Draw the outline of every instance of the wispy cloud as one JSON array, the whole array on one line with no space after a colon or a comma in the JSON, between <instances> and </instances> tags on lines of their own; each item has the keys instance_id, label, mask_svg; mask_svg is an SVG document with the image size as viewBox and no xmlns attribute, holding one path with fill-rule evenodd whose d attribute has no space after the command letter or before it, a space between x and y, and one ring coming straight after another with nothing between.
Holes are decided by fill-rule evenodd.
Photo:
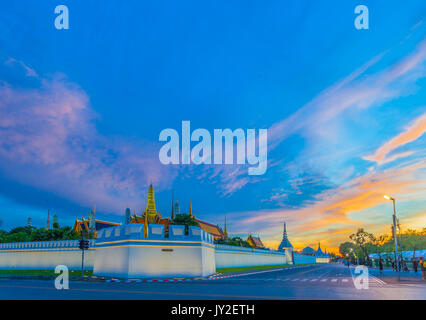
<instances>
[{"instance_id":1,"label":"wispy cloud","mask_svg":"<svg viewBox=\"0 0 426 320\"><path fill-rule=\"evenodd\" d=\"M401 96L411 91L415 82L426 75L426 70L424 66L426 59L426 39L416 45L415 50L381 71L374 73L368 72L377 65L390 50L376 56L343 79L323 91L289 117L274 124L268 129L268 152L272 151L287 138L294 134L299 133L306 137L312 137L316 139L320 136L327 135L326 139L336 138L337 134L332 131L331 122L348 109L355 109L361 111L372 106L381 104ZM231 194L241 189L251 181L244 173L245 168L238 168L239 174L234 175L234 179L230 179L225 169L218 174L222 177L222 187L224 195ZM424 128L424 120L419 120L412 132L408 132L405 136L401 137L401 141L422 132ZM398 157L409 155L405 153ZM380 157L383 151L376 156Z\"/></svg>"},{"instance_id":2,"label":"wispy cloud","mask_svg":"<svg viewBox=\"0 0 426 320\"><path fill-rule=\"evenodd\" d=\"M385 143L372 154L373 155L363 157L366 160L373 161L380 165L395 160L395 159L408 156L412 154L412 152L407 152L396 154L397 155L388 156L391 152L399 147L407 144L414 141L422 136L426 131L426 112L413 121L411 124L406 127L404 131Z\"/></svg>"},{"instance_id":3,"label":"wispy cloud","mask_svg":"<svg viewBox=\"0 0 426 320\"><path fill-rule=\"evenodd\" d=\"M37 88L20 88L3 81L0 84L0 168L5 178L51 193L83 206L92 206L96 204L101 211L121 214L126 202L140 209L143 203L142 194L151 179L158 185L164 186L171 182L173 174L170 167L163 166L157 161L158 153L156 144L143 141L130 141L119 137L102 135L96 128L97 115L91 108L89 98L82 88L71 82L63 75L58 74L50 77L41 77ZM35 76L31 68L27 67L27 76ZM13 67L16 60L9 60L6 64Z\"/></svg>"},{"instance_id":4,"label":"wispy cloud","mask_svg":"<svg viewBox=\"0 0 426 320\"><path fill-rule=\"evenodd\" d=\"M403 165L380 172L369 172L362 176L352 179L344 185L323 192L317 195L315 201L299 208L289 209L264 210L255 212L239 213L231 215L238 223L239 229L235 232L246 232L255 224L258 231L273 244L279 240L281 222L286 219L293 239L296 243L307 244L317 241L324 241L329 246L336 246L358 227L370 226L370 231L376 231L382 229L382 224L376 222L374 218L362 217L357 218L359 213L388 202L382 196L390 193L401 201L410 199L410 194L418 194L425 190L426 186L426 160L415 163ZM329 232L331 227L334 232Z\"/></svg>"},{"instance_id":5,"label":"wispy cloud","mask_svg":"<svg viewBox=\"0 0 426 320\"><path fill-rule=\"evenodd\" d=\"M291 116L273 125L269 130L270 148L275 146L292 134L303 129L308 133L315 133L330 120L349 108L366 108L386 101L399 96L403 93L407 85L412 84L418 79L425 76L426 70L422 67L426 59L426 39L419 43L414 51L410 54L383 71L372 74L366 73L369 69L380 61L385 54L378 55L369 61L363 66L342 80L325 90Z\"/></svg>"}]
</instances>

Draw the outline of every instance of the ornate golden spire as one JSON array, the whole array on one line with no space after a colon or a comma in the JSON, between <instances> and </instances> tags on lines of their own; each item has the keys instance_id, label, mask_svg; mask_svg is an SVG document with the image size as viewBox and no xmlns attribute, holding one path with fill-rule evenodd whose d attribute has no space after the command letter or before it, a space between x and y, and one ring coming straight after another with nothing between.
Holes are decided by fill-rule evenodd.
<instances>
[{"instance_id":1,"label":"ornate golden spire","mask_svg":"<svg viewBox=\"0 0 426 320\"><path fill-rule=\"evenodd\" d=\"M195 218L193 213L192 206L192 200L190 200L190 204L189 215L191 218Z\"/></svg>"},{"instance_id":2,"label":"ornate golden spire","mask_svg":"<svg viewBox=\"0 0 426 320\"><path fill-rule=\"evenodd\" d=\"M146 213L150 215L157 215L155 204L155 194L153 186L151 182L149 189L148 196L148 201L146 209Z\"/></svg>"}]
</instances>

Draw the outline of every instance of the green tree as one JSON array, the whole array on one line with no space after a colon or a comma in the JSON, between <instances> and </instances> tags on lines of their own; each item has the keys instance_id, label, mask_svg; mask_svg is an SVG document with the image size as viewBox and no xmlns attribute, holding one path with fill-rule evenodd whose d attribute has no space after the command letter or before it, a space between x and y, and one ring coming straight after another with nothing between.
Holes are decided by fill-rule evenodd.
<instances>
[{"instance_id":1,"label":"green tree","mask_svg":"<svg viewBox=\"0 0 426 320\"><path fill-rule=\"evenodd\" d=\"M187 214L177 214L173 220L173 224L176 225L184 225L185 227L185 234L188 234L189 230L189 226L198 226L198 224L196 220L192 217Z\"/></svg>"},{"instance_id":2,"label":"green tree","mask_svg":"<svg viewBox=\"0 0 426 320\"><path fill-rule=\"evenodd\" d=\"M76 240L80 239L80 235L75 232L71 227L68 226L66 227L50 230L46 230L45 228L41 228L37 229L33 227L19 227L15 228L8 232L0 231L0 242L3 243L29 242L42 241L48 241L71 240Z\"/></svg>"},{"instance_id":3,"label":"green tree","mask_svg":"<svg viewBox=\"0 0 426 320\"><path fill-rule=\"evenodd\" d=\"M367 260L367 264L370 264L369 253L368 248L369 248L368 244L374 241L374 235L363 230L365 229L361 228L359 229L358 229L356 233L352 234L349 238L353 241L355 245L355 249L360 258L361 261L364 262Z\"/></svg>"},{"instance_id":4,"label":"green tree","mask_svg":"<svg viewBox=\"0 0 426 320\"><path fill-rule=\"evenodd\" d=\"M354 243L350 242L345 242L339 245L339 251L343 258L348 259L353 259L353 253L350 249L355 250L355 246Z\"/></svg>"},{"instance_id":5,"label":"green tree","mask_svg":"<svg viewBox=\"0 0 426 320\"><path fill-rule=\"evenodd\" d=\"M233 246L244 247L251 248L250 244L246 241L244 240L240 237L232 237L234 238L226 239L219 239L215 240L216 245L217 244L221 244Z\"/></svg>"},{"instance_id":6,"label":"green tree","mask_svg":"<svg viewBox=\"0 0 426 320\"><path fill-rule=\"evenodd\" d=\"M413 259L415 256L415 252L418 250L426 248L426 237L421 235L421 232L417 232L416 230L408 229L407 231L403 233L400 237L400 243L401 251L413 251Z\"/></svg>"}]
</instances>

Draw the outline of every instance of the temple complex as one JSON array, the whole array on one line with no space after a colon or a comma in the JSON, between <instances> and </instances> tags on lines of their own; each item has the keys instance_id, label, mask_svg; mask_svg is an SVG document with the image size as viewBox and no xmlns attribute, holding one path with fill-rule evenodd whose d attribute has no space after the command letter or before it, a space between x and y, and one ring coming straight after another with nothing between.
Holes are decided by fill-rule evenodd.
<instances>
[{"instance_id":1,"label":"temple complex","mask_svg":"<svg viewBox=\"0 0 426 320\"><path fill-rule=\"evenodd\" d=\"M147 229L148 224L157 224L164 225L165 232L167 233L169 229L169 225L173 224L173 222L177 215L182 215L178 201L174 202L172 198L172 208L170 217L164 218L161 215L156 209L155 198L155 191L151 182L148 192L148 201L145 210L140 216L135 213L131 214L130 208L126 208L125 212L124 223L127 224L134 224L132 223L144 224L144 229ZM109 222L95 219L95 210L92 210L87 220L83 216L81 221L76 219L74 226L74 230L79 233L83 231L96 237L96 233L100 230L110 227L121 225L120 223ZM226 225L225 221L225 232L218 226L196 218L192 206L192 201L190 201L189 212L186 214L197 223L198 227L212 235L216 239L227 239Z\"/></svg>"}]
</instances>

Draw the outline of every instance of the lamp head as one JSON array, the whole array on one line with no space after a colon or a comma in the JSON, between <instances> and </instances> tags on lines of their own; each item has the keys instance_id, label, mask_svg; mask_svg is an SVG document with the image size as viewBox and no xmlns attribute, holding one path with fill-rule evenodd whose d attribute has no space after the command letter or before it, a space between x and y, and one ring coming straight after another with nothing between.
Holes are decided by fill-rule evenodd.
<instances>
[{"instance_id":1,"label":"lamp head","mask_svg":"<svg viewBox=\"0 0 426 320\"><path fill-rule=\"evenodd\" d=\"M384 198L388 200L393 200L395 199L387 195L384 195Z\"/></svg>"}]
</instances>

